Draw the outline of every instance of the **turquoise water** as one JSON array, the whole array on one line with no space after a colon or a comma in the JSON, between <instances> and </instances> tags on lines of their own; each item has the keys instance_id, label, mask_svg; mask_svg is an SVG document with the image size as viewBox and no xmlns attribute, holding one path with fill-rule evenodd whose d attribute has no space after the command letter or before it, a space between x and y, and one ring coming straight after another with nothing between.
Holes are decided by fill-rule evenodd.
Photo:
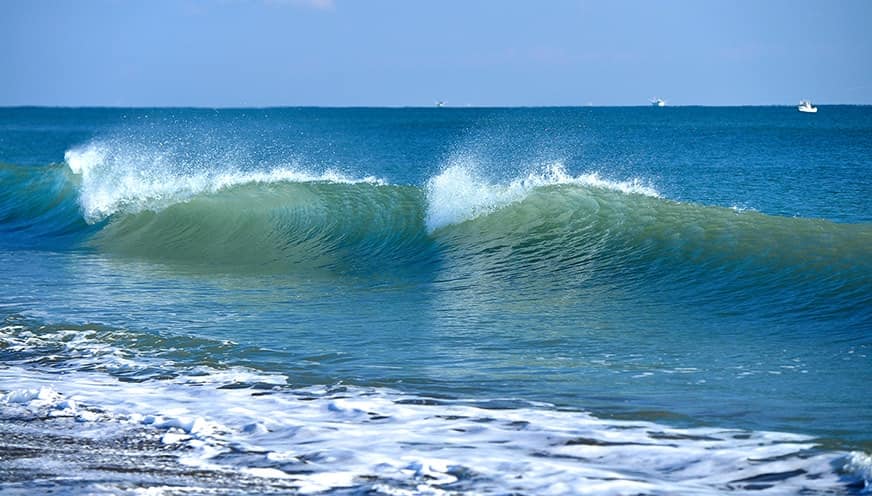
<instances>
[{"instance_id":1,"label":"turquoise water","mask_svg":"<svg viewBox=\"0 0 872 496\"><path fill-rule=\"evenodd\" d=\"M775 493L857 491L870 479L872 443L872 209L872 111L869 107L825 106L813 116L788 107L704 108L356 109L0 109L0 317L0 406L9 417L50 415L77 419L78 436L93 436L93 418L180 435L200 465L230 467L302 491L545 493L715 492L764 488ZM13 487L28 489L26 476Z\"/></svg>"}]
</instances>

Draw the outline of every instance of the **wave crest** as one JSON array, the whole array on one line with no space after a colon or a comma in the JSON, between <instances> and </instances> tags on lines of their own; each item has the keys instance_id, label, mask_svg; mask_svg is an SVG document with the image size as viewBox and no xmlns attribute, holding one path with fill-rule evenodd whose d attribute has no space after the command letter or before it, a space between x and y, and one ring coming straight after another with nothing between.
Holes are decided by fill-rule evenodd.
<instances>
[{"instance_id":1,"label":"wave crest","mask_svg":"<svg viewBox=\"0 0 872 496\"><path fill-rule=\"evenodd\" d=\"M453 163L428 181L426 188L428 201L428 208L426 222L428 231L432 232L449 225L461 223L488 214L508 205L524 200L530 193L539 188L561 185L572 185L617 191L628 194L636 194L659 198L660 194L652 187L637 179L626 181L613 181L602 178L595 172L573 176L568 173L562 163L556 162L527 175L504 184L490 182L479 175L475 168L465 163Z\"/></svg>"},{"instance_id":2,"label":"wave crest","mask_svg":"<svg viewBox=\"0 0 872 496\"><path fill-rule=\"evenodd\" d=\"M264 170L247 171L235 167L231 162L216 170L213 157L206 160L188 160L169 152L127 145L116 145L97 142L65 152L65 161L70 170L81 178L79 201L85 221L95 223L117 213L135 213L160 210L174 204L187 201L199 194L216 192L235 186L254 183L266 184L281 182L324 182L349 184L358 183L385 184L383 180L375 177L353 178L329 169L319 173L307 170L295 164L277 166Z\"/></svg>"}]
</instances>

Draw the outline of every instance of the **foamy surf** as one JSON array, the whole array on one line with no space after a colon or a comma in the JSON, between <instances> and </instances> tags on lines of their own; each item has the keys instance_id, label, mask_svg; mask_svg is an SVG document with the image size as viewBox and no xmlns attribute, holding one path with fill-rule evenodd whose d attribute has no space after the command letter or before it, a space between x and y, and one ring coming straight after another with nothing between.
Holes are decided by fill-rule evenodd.
<instances>
[{"instance_id":1,"label":"foamy surf","mask_svg":"<svg viewBox=\"0 0 872 496\"><path fill-rule=\"evenodd\" d=\"M795 434L708 427L678 428L657 422L608 420L584 412L560 410L548 404L506 399L435 399L386 388L335 385L297 388L290 377L241 367L181 369L168 360L117 347L93 333L59 329L42 335L14 325L1 329L4 347L29 358L9 362L0 372L0 384L9 385L0 390L0 424L12 452L26 451L28 440L54 435L61 425L67 437L98 448L120 443L141 454L139 466L117 470L118 458L106 462L99 451L78 453L77 462L85 471L75 482L80 493L111 494L133 487L159 494L174 492L173 478L150 479L149 473L174 471L185 491L215 490L203 477L243 477L232 481L265 492L280 490L311 494L351 491L379 494L717 494L727 491L760 491L764 494L826 494L868 486L872 462L866 453L818 450L815 438ZM43 448L27 461L51 474L57 451ZM117 375L134 368L164 370L158 377L122 380ZM0 460L0 470L13 474L24 469L15 455ZM154 451L163 453L159 466L149 466ZM57 353L49 361L42 351L53 346ZM0 489L13 490L17 487L10 479ZM141 441L119 441L133 437Z\"/></svg>"},{"instance_id":2,"label":"foamy surf","mask_svg":"<svg viewBox=\"0 0 872 496\"><path fill-rule=\"evenodd\" d=\"M814 439L793 434L709 428L676 428L651 422L609 421L581 412L560 411L544 406L494 410L475 406L475 402L435 400L378 388L326 387L297 390L229 389L220 376L191 385L183 379L130 384L97 374L80 372L65 376L12 366L0 373L4 381L17 380L19 388L0 395L2 416L34 419L62 417L76 420L73 436L87 437L93 433L88 424L99 423L103 430L114 424L119 431L133 427L155 430L162 444L172 449L180 465L208 471L236 471L289 485L301 493L310 494L350 488L384 494L514 493L519 494L716 494L731 490L765 490L765 494L825 493L868 484L871 460L867 454L816 451Z\"/></svg>"}]
</instances>

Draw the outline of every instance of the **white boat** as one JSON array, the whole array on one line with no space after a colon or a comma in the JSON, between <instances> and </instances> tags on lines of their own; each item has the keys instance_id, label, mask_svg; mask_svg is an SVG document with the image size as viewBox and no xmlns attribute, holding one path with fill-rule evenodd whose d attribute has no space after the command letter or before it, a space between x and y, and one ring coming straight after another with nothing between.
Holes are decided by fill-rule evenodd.
<instances>
[{"instance_id":1,"label":"white boat","mask_svg":"<svg viewBox=\"0 0 872 496\"><path fill-rule=\"evenodd\" d=\"M654 98L649 101L651 102L652 106L659 107L664 107L666 104L665 100L664 100L660 98Z\"/></svg>"},{"instance_id":2,"label":"white boat","mask_svg":"<svg viewBox=\"0 0 872 496\"><path fill-rule=\"evenodd\" d=\"M810 101L806 100L802 100L797 108L801 112L812 113L816 113L818 109L812 105Z\"/></svg>"},{"instance_id":3,"label":"white boat","mask_svg":"<svg viewBox=\"0 0 872 496\"><path fill-rule=\"evenodd\" d=\"M440 100L441 101L437 101L435 105L437 106L435 107L443 107L445 106L445 102Z\"/></svg>"}]
</instances>

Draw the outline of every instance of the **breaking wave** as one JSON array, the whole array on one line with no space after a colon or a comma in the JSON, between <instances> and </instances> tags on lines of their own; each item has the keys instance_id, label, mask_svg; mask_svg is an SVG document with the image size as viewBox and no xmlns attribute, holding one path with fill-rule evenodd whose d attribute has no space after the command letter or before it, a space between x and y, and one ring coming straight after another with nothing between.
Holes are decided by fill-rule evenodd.
<instances>
[{"instance_id":1,"label":"breaking wave","mask_svg":"<svg viewBox=\"0 0 872 496\"><path fill-rule=\"evenodd\" d=\"M17 186L5 188L0 201L0 230L17 233L3 242L95 249L109 253L146 257L153 260L282 270L379 271L396 269L426 272L440 265L462 264L482 270L524 274L572 273L593 265L616 276L654 271L670 275L755 273L778 282L825 278L848 291L859 291L869 282L872 227L862 224L839 224L820 219L788 218L669 200L641 180L609 181L594 173L571 176L560 163L550 164L504 182L489 180L467 163L451 163L421 186L396 185L375 177L355 177L332 170L312 171L292 164L248 170L175 158L171 155L96 143L66 152L66 164L37 167L0 166L0 174Z\"/></svg>"}]
</instances>

